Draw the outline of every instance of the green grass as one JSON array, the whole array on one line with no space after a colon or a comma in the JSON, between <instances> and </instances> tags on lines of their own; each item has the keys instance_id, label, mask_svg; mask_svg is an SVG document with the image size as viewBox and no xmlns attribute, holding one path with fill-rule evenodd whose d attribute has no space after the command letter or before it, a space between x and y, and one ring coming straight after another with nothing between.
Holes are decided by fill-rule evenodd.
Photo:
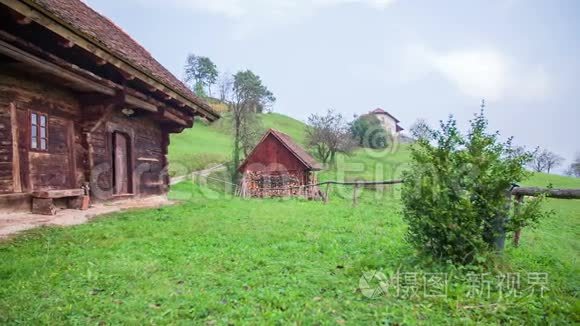
<instances>
[{"instance_id":1,"label":"green grass","mask_svg":"<svg viewBox=\"0 0 580 326\"><path fill-rule=\"evenodd\" d=\"M580 178L576 178L570 177L551 174L541 173L534 173L530 179L522 182L522 186L528 186L547 187L551 185L555 188L580 188Z\"/></svg>"},{"instance_id":2,"label":"green grass","mask_svg":"<svg viewBox=\"0 0 580 326\"><path fill-rule=\"evenodd\" d=\"M325 170L318 172L319 180L335 180L342 181L365 180L369 181L376 180L387 180L400 178L403 171L406 166L409 159L409 145L402 144L395 147L381 150L364 149L358 149L350 155L338 155L335 164L329 165Z\"/></svg>"},{"instance_id":3,"label":"green grass","mask_svg":"<svg viewBox=\"0 0 580 326\"><path fill-rule=\"evenodd\" d=\"M182 205L159 209L125 212L102 217L88 224L67 228L45 228L31 231L0 245L0 323L15 324L208 324L358 324L381 323L404 324L491 324L500 323L533 324L579 323L578 299L579 203L575 201L551 200L547 204L558 212L553 218L542 222L537 230L524 230L521 248L508 247L499 267L486 271L494 275L508 272L520 274L523 288L529 272L544 272L549 274L548 290L543 297L536 295L498 298L496 289L489 297L469 297L468 270L418 257L404 239L406 227L400 213L400 203L396 193L388 192L377 199L375 192L365 191L358 207L351 207L350 190L332 189L330 204L301 200L240 200L187 182L174 187L170 196L187 201ZM365 297L359 289L359 282L364 272L373 270L391 274L397 270L421 277L422 273L448 273L447 297L425 297L421 289L418 297L392 294L372 299Z\"/></svg>"},{"instance_id":4,"label":"green grass","mask_svg":"<svg viewBox=\"0 0 580 326\"><path fill-rule=\"evenodd\" d=\"M224 186L212 181L208 188L186 182L173 186L170 196L184 204L159 209L128 211L101 217L87 224L66 228L43 228L29 231L11 240L0 243L0 324L384 324L578 324L580 320L578 293L580 286L580 201L549 199L545 207L556 211L554 216L541 222L536 229L524 229L519 249L509 244L495 266L486 268L460 267L419 257L404 239L406 225L402 218L398 187L385 187L383 192L364 190L358 205L352 208L352 188L331 188L330 204L303 200L241 200L224 194ZM408 159L408 145L380 152L359 150L352 156L339 156L336 165L318 174L322 180L387 179L399 177ZM200 166L229 157L229 137L219 125L200 125L171 138L170 160L183 160ZM398 296L390 286L390 294L368 299L359 288L361 277L370 271L379 271L389 276L400 271L402 279L417 276L418 296L404 294L413 287L400 287ZM276 114L262 115L265 128L273 127L289 134L300 143L304 142L301 122ZM422 286L425 273L446 273L448 281L446 297L425 297ZM580 179L536 173L525 185L580 188ZM519 297L500 297L495 277L507 273L520 276ZM490 295L469 296L469 272L490 273L485 280L493 280ZM528 272L548 273L548 290L543 296L526 291ZM226 172L217 172L213 177L227 180Z\"/></svg>"},{"instance_id":5,"label":"green grass","mask_svg":"<svg viewBox=\"0 0 580 326\"><path fill-rule=\"evenodd\" d=\"M273 128L283 132L291 136L294 141L300 144L305 145L305 132L306 126L303 122L281 114L275 113L262 114L262 122L265 129Z\"/></svg>"}]
</instances>

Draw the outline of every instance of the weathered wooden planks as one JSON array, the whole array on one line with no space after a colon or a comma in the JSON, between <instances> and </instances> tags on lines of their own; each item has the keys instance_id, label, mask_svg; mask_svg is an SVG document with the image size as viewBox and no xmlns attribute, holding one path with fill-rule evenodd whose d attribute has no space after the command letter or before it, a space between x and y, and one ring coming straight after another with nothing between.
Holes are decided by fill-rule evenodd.
<instances>
[{"instance_id":1,"label":"weathered wooden planks","mask_svg":"<svg viewBox=\"0 0 580 326\"><path fill-rule=\"evenodd\" d=\"M34 191L32 194L33 198L52 199L57 198L76 197L84 195L84 190L82 189L65 189L63 190L52 190Z\"/></svg>"},{"instance_id":2,"label":"weathered wooden planks","mask_svg":"<svg viewBox=\"0 0 580 326\"><path fill-rule=\"evenodd\" d=\"M34 214L49 215L55 215L56 213L56 208L54 204L52 199L37 198L33 198L32 201L32 213Z\"/></svg>"},{"instance_id":3,"label":"weathered wooden planks","mask_svg":"<svg viewBox=\"0 0 580 326\"><path fill-rule=\"evenodd\" d=\"M516 187L511 192L515 197L522 196L539 196L544 194L548 197L554 198L569 199L580 199L580 189L553 189L533 187Z\"/></svg>"}]
</instances>

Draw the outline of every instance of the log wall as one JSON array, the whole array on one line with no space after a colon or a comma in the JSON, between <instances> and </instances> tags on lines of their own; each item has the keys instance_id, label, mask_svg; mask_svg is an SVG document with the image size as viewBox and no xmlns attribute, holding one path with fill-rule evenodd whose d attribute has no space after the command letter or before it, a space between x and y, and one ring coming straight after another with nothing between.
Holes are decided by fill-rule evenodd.
<instances>
[{"instance_id":1,"label":"log wall","mask_svg":"<svg viewBox=\"0 0 580 326\"><path fill-rule=\"evenodd\" d=\"M11 193L14 191L13 184L13 175L12 160L13 152L12 139L11 116L10 104L2 94L0 89L0 165L0 194L7 193Z\"/></svg>"},{"instance_id":2,"label":"log wall","mask_svg":"<svg viewBox=\"0 0 580 326\"><path fill-rule=\"evenodd\" d=\"M132 177L131 193L141 196L156 195L164 194L168 189L168 184L166 179L165 158L167 151L167 146L163 144L164 133L158 123L155 122L149 114L139 115L129 118L116 110L90 134L89 144L94 173L91 179L91 187L98 195L97 200L107 200L114 196L113 189L112 156L113 146L112 134L116 132L122 133L128 136L132 152L130 156Z\"/></svg>"},{"instance_id":3,"label":"log wall","mask_svg":"<svg viewBox=\"0 0 580 326\"><path fill-rule=\"evenodd\" d=\"M80 120L81 112L79 103L75 98L73 93L64 89L45 83L36 82L33 78L17 77L4 70L0 77L0 124L5 125L0 131L1 140L0 159L3 163L0 175L0 193L30 192L38 190L63 189L80 186L77 179L76 162L71 158L74 144L74 121ZM30 133L30 111L47 114L48 118L47 123L48 147L47 151L29 151Z\"/></svg>"},{"instance_id":4,"label":"log wall","mask_svg":"<svg viewBox=\"0 0 580 326\"><path fill-rule=\"evenodd\" d=\"M142 196L165 194L168 188L165 166L168 142L168 134L153 113L138 110L134 116L128 117L121 113L124 105L116 99L98 98L87 100L86 94L75 92L55 82L44 82L16 71L2 70L0 74L0 195L9 195L17 193L28 194L34 191L64 189L78 189L86 182L90 182L93 200L99 201L113 199L113 179L112 166L113 151L112 132L120 132L128 135L130 147L129 169L131 173L131 195ZM30 151L30 110L47 114L48 151Z\"/></svg>"}]
</instances>

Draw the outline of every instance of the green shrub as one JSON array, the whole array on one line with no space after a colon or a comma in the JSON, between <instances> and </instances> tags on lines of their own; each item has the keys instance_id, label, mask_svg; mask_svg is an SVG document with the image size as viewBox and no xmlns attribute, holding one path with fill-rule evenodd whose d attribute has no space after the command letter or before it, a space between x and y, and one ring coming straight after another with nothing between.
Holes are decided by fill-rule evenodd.
<instances>
[{"instance_id":1,"label":"green shrub","mask_svg":"<svg viewBox=\"0 0 580 326\"><path fill-rule=\"evenodd\" d=\"M505 144L498 140L499 133L487 134L488 123L482 111L472 120L469 134L463 135L458 129L452 116L446 123L442 122L439 130L430 130L430 136L419 140L412 146L410 167L404 174L405 183L402 188L403 212L409 226L407 238L415 247L437 258L458 263L469 263L482 260L494 247L497 240L501 241L502 229L510 231L520 225L525 225L527 218L537 221L542 214L537 201L531 202L518 212L525 212L526 216L520 213L516 214L510 206L509 192L513 184L527 178L529 174L524 167L532 155L520 148L512 148L511 137ZM512 218L518 223L506 223Z\"/></svg>"}]
</instances>

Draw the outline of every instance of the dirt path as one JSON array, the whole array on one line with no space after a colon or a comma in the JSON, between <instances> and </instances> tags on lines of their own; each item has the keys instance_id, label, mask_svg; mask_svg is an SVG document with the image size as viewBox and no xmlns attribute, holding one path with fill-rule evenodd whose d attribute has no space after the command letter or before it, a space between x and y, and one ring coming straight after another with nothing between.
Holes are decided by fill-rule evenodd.
<instances>
[{"instance_id":1,"label":"dirt path","mask_svg":"<svg viewBox=\"0 0 580 326\"><path fill-rule=\"evenodd\" d=\"M197 178L203 177L201 178L208 177L212 172L221 171L222 171L226 169L225 163L223 163L204 170L196 171L193 172L187 175L175 177L171 178L170 183L170 185L173 185L182 182L186 180L194 180Z\"/></svg>"},{"instance_id":2,"label":"dirt path","mask_svg":"<svg viewBox=\"0 0 580 326\"><path fill-rule=\"evenodd\" d=\"M54 225L57 226L67 226L85 223L97 216L101 215L125 210L141 208L155 208L174 204L174 202L170 201L164 196L156 196L147 198L92 205L89 209L85 211L69 209L63 209L58 211L56 215L52 216L48 216L28 213L0 213L0 239L8 238L22 231L42 226Z\"/></svg>"}]
</instances>

